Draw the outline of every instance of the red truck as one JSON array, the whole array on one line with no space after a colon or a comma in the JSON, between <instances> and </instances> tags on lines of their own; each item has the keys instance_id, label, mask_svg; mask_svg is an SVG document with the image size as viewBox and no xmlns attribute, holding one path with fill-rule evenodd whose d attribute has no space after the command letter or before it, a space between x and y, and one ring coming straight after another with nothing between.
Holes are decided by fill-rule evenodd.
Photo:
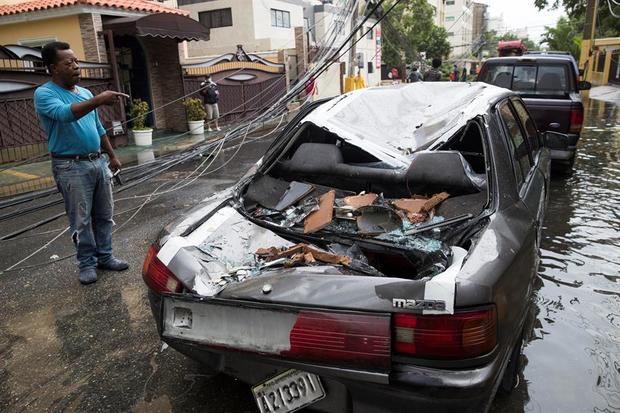
<instances>
[{"instance_id":1,"label":"red truck","mask_svg":"<svg viewBox=\"0 0 620 413\"><path fill-rule=\"evenodd\" d=\"M498 41L497 52L499 57L514 56L521 56L527 52L527 47L525 43L521 40L511 40L507 41Z\"/></svg>"}]
</instances>

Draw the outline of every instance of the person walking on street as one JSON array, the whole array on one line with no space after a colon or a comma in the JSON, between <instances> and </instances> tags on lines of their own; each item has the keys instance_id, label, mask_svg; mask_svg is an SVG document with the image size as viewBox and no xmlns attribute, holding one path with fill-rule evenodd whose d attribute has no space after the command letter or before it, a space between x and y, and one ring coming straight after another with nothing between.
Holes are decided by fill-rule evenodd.
<instances>
[{"instance_id":1,"label":"person walking on street","mask_svg":"<svg viewBox=\"0 0 620 413\"><path fill-rule=\"evenodd\" d=\"M96 268L115 271L122 271L128 268L127 262L114 257L112 253L113 200L112 195L112 171L118 171L122 166L115 153L98 116L96 109L103 105L113 105L128 95L108 90L95 96L88 90L77 85L80 75L78 60L67 42L51 42L44 46L41 53L43 62L51 75L51 80L38 87L34 94L35 108L42 126L48 138L48 146L51 153L53 177L64 200L65 210L70 224L71 236L77 251L79 280L83 285L97 282ZM109 156L109 167L102 154L102 150Z\"/></svg>"},{"instance_id":2,"label":"person walking on street","mask_svg":"<svg viewBox=\"0 0 620 413\"><path fill-rule=\"evenodd\" d=\"M460 81L462 82L466 82L467 80L467 69L464 67L462 71Z\"/></svg>"},{"instance_id":3,"label":"person walking on street","mask_svg":"<svg viewBox=\"0 0 620 413\"><path fill-rule=\"evenodd\" d=\"M460 77L460 73L457 65L455 64L454 63L453 72L453 81L459 81Z\"/></svg>"},{"instance_id":4,"label":"person walking on street","mask_svg":"<svg viewBox=\"0 0 620 413\"><path fill-rule=\"evenodd\" d=\"M216 83L212 79L210 75L207 75L205 81L200 84L201 88L200 93L204 98L205 107L207 114L207 123L208 131L212 132L211 124L214 123L215 129L219 132L221 129L218 123L218 119L220 115L218 104L220 94Z\"/></svg>"},{"instance_id":5,"label":"person walking on street","mask_svg":"<svg viewBox=\"0 0 620 413\"><path fill-rule=\"evenodd\" d=\"M414 66L413 65L412 70L409 76L409 82L414 83L412 82L417 82L422 80L422 76L418 70L418 66Z\"/></svg>"},{"instance_id":6,"label":"person walking on street","mask_svg":"<svg viewBox=\"0 0 620 413\"><path fill-rule=\"evenodd\" d=\"M429 70L424 73L423 80L426 81L441 81L442 77L442 74L440 68L442 63L441 59L437 58L433 58L432 61L432 69Z\"/></svg>"},{"instance_id":7,"label":"person walking on street","mask_svg":"<svg viewBox=\"0 0 620 413\"><path fill-rule=\"evenodd\" d=\"M312 76L306 83L304 88L306 96L306 101L308 102L312 102L314 101L314 97L318 94L318 88L315 80Z\"/></svg>"}]
</instances>

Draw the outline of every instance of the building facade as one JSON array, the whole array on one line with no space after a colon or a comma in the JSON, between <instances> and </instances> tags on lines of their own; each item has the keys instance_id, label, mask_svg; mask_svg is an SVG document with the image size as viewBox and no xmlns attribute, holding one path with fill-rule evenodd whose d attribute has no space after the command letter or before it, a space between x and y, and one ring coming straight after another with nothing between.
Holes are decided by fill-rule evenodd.
<instances>
[{"instance_id":1,"label":"building facade","mask_svg":"<svg viewBox=\"0 0 620 413\"><path fill-rule=\"evenodd\" d=\"M472 0L445 0L443 24L441 25L448 31L448 38L451 48L450 59L462 59L471 56L473 43L473 4Z\"/></svg>"},{"instance_id":2,"label":"building facade","mask_svg":"<svg viewBox=\"0 0 620 413\"><path fill-rule=\"evenodd\" d=\"M0 45L4 45L0 58L0 75L3 80L0 90L0 149L9 149L0 161L16 161L32 155L32 147L45 152L41 144L46 141L34 114L33 95L35 88L50 79L41 61L40 47L51 41L68 42L80 61L82 84L96 94L107 89L115 89L148 102L151 108L162 108L149 115L149 125L159 129L182 131L187 129L183 104L177 99L184 95L183 79L178 54L178 42L182 40L208 39L208 30L187 16L187 12L144 0L100 0L96 3L89 0L37 0L0 5ZM99 113L109 135L124 135L130 125L123 127L127 118L125 102L120 101L116 106L99 108ZM18 148L30 148L25 152Z\"/></svg>"},{"instance_id":3,"label":"building facade","mask_svg":"<svg viewBox=\"0 0 620 413\"><path fill-rule=\"evenodd\" d=\"M433 23L437 26L443 27L443 24L445 16L445 0L428 0L428 2L433 8Z\"/></svg>"},{"instance_id":4,"label":"building facade","mask_svg":"<svg viewBox=\"0 0 620 413\"><path fill-rule=\"evenodd\" d=\"M295 47L295 40L294 27L303 27L304 23L303 10L303 2L292 0L177 0L179 8L188 11L191 18L198 21L210 30L211 37L209 42L197 42L190 44L183 44L180 55L184 59L193 59L224 54L236 49L236 45L241 44L246 52L251 53L270 51Z\"/></svg>"}]
</instances>

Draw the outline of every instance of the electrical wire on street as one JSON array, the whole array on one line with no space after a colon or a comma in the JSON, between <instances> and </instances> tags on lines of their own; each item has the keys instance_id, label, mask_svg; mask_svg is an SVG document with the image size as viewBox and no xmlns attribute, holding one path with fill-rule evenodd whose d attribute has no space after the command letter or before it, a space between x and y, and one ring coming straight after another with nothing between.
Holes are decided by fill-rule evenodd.
<instances>
[{"instance_id":1,"label":"electrical wire on street","mask_svg":"<svg viewBox=\"0 0 620 413\"><path fill-rule=\"evenodd\" d=\"M245 125L236 127L225 135L221 140L221 144L217 149L217 154L199 175L193 178L191 182L195 181L198 177L203 176L219 155L225 142L242 130L246 129L243 138L236 151L227 161L216 170L221 169L234 158L244 144L249 133L252 123L258 123L259 120L264 121L268 116L282 108L282 104L288 102L291 97L295 97L299 93L301 88L305 84L300 81L295 87L279 99L262 114L247 124L247 130ZM382 0L376 4L371 12L355 26L351 32L337 49L332 53L326 52L325 58L321 59L323 64L315 67L306 73L302 80L318 76L324 72L327 68L350 50L353 45L360 41L363 37L362 35L357 39L340 55L336 59L336 55L342 51L345 46L369 18L380 7L384 0ZM370 31L390 13L396 5L403 0L398 0L363 34L365 35ZM61 234L27 257L10 267L9 269L13 269L19 264L24 262L58 238ZM157 188L138 209L138 211L125 222L129 222L156 193L159 188ZM286 113L284 111L280 122L274 130L277 130ZM171 192L169 191L164 191L158 195ZM188 183L180 187L188 186Z\"/></svg>"}]
</instances>

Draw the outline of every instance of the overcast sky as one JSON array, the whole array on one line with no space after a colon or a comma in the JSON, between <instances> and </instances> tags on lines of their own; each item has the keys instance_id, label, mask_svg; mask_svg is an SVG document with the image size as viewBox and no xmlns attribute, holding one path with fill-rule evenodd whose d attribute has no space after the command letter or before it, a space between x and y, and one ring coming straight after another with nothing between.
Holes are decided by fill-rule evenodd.
<instances>
[{"instance_id":1,"label":"overcast sky","mask_svg":"<svg viewBox=\"0 0 620 413\"><path fill-rule=\"evenodd\" d=\"M481 2L489 5L488 12L491 17L495 17L502 14L507 28L520 28L527 27L527 31L531 39L538 42L544 30L544 26L554 26L560 16L565 16L563 9L538 11L534 4L534 0L481 0Z\"/></svg>"}]
</instances>

